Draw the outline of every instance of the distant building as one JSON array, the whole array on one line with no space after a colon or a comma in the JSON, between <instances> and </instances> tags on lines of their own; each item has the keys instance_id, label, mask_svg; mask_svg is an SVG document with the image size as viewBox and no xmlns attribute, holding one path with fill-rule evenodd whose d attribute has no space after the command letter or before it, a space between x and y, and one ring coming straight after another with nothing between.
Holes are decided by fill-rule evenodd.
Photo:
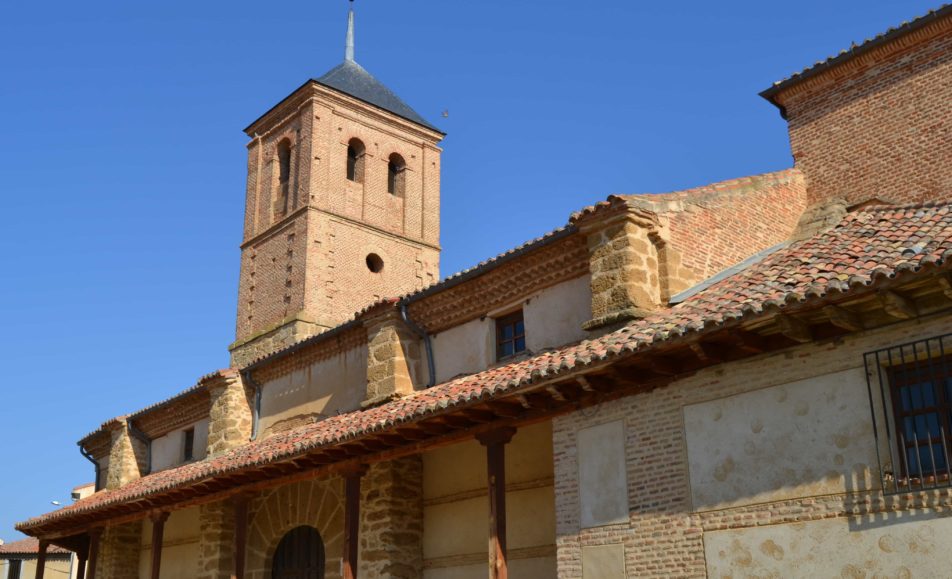
<instances>
[{"instance_id":1,"label":"distant building","mask_svg":"<svg viewBox=\"0 0 952 579\"><path fill-rule=\"evenodd\" d=\"M0 579L29 579L35 577L39 548L39 540L31 537L10 543L0 544ZM50 546L46 554L46 560L47 576L60 577L71 577L71 568L72 552L55 546Z\"/></svg>"},{"instance_id":2,"label":"distant building","mask_svg":"<svg viewBox=\"0 0 952 579\"><path fill-rule=\"evenodd\" d=\"M944 545L952 530L952 314L952 7L943 7L796 74L762 93L788 120L794 168L661 195L614 195L576 213L550 234L439 281L440 133L354 61L352 15L344 64L306 83L247 127L249 157L237 324L231 368L210 373L180 395L105 423L79 442L96 469L98 493L18 525L22 532L78 553L88 578L480 578L521 577L948 576L952 554Z\"/></svg>"}]
</instances>

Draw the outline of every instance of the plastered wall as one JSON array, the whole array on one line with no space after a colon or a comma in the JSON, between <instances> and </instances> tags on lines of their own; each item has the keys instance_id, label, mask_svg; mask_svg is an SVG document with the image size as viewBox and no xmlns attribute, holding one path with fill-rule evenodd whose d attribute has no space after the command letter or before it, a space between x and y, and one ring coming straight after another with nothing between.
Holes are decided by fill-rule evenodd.
<instances>
[{"instance_id":1,"label":"plastered wall","mask_svg":"<svg viewBox=\"0 0 952 579\"><path fill-rule=\"evenodd\" d=\"M584 339L588 336L581 325L591 318L591 293L589 277L587 275L549 287L528 297L522 303L526 332L527 347L532 353ZM479 372L495 363L495 322L491 315L459 325L434 335L432 340L438 384L457 376Z\"/></svg>"},{"instance_id":2,"label":"plastered wall","mask_svg":"<svg viewBox=\"0 0 952 579\"><path fill-rule=\"evenodd\" d=\"M70 576L70 560L60 560L50 561L48 560L45 567L46 573L45 577L58 577L62 578L71 577L75 577L75 568ZM21 579L34 579L36 571L36 559L27 559L22 561L21 565L20 576ZM0 560L0 579L8 579L9 569L9 564L7 560Z\"/></svg>"},{"instance_id":3,"label":"plastered wall","mask_svg":"<svg viewBox=\"0 0 952 579\"><path fill-rule=\"evenodd\" d=\"M309 366L263 384L262 391L260 426L265 437L271 432L300 425L303 421L357 409L365 393L367 354L366 345L346 351L341 355L315 362Z\"/></svg>"},{"instance_id":4,"label":"plastered wall","mask_svg":"<svg viewBox=\"0 0 952 579\"><path fill-rule=\"evenodd\" d=\"M194 428L193 453L194 460L200 460L206 456L209 420L203 419L184 428L173 431L152 441L152 471L155 472L176 466L182 463L184 455L185 431L189 428Z\"/></svg>"},{"instance_id":5,"label":"plastered wall","mask_svg":"<svg viewBox=\"0 0 952 579\"><path fill-rule=\"evenodd\" d=\"M171 512L163 530L163 543L160 579L182 579L190 577L196 577L198 573L200 524L199 523L199 507L191 508ZM143 523L141 551L139 562L139 579L150 579L151 564L152 524L149 520Z\"/></svg>"},{"instance_id":6,"label":"plastered wall","mask_svg":"<svg viewBox=\"0 0 952 579\"><path fill-rule=\"evenodd\" d=\"M864 369L855 368L688 406L683 409L693 505L695 510L709 510L809 496L869 489L875 483L878 488L876 454Z\"/></svg>"},{"instance_id":7,"label":"plastered wall","mask_svg":"<svg viewBox=\"0 0 952 579\"><path fill-rule=\"evenodd\" d=\"M884 497L868 472L877 470L863 366L865 352L952 332L952 317L945 315L907 322L841 339L815 343L712 368L659 389L586 409L553 419L557 516L558 572L560 579L590 577L582 563L595 546L616 545L613 576L622 577L798 577L839 576L847 563L858 569L848 577L896 576L934 577L933 561L914 555L908 537L946 532L942 522L926 523L921 514L950 512L952 489ZM587 528L581 524L578 433L584 429L615 420L624 420L628 513L626 522ZM906 549L901 568L892 555L869 555L886 534ZM735 540L750 553L752 567L744 567L729 551ZM793 555L785 565L769 562L779 553L768 540ZM815 554L809 568L807 538L831 555ZM834 568L819 566L837 556L845 564ZM945 565L945 552L932 555Z\"/></svg>"},{"instance_id":8,"label":"plastered wall","mask_svg":"<svg viewBox=\"0 0 952 579\"><path fill-rule=\"evenodd\" d=\"M705 534L705 551L709 577L741 576L772 577L838 577L851 578L895 577L907 579L914 577L948 577L952 568L952 550L948 549L948 538L952 532L952 518L932 511L915 513L898 513L885 521L871 523L843 518L777 525L737 530L716 531Z\"/></svg>"},{"instance_id":9,"label":"plastered wall","mask_svg":"<svg viewBox=\"0 0 952 579\"><path fill-rule=\"evenodd\" d=\"M430 451L423 455L424 475L424 579L484 579L487 572L488 510L486 460L486 449L474 441ZM554 500L552 481L551 424L544 423L519 430L506 450L507 488L507 527L511 577L555 577L554 543L555 539Z\"/></svg>"}]
</instances>

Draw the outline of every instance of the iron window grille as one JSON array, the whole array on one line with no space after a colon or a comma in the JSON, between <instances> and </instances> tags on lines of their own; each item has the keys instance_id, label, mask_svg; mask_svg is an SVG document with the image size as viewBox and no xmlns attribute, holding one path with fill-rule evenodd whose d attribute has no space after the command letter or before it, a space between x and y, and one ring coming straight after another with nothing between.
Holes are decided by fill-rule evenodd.
<instances>
[{"instance_id":1,"label":"iron window grille","mask_svg":"<svg viewBox=\"0 0 952 579\"><path fill-rule=\"evenodd\" d=\"M952 355L951 334L939 336L869 352L864 355L876 450L883 492L887 494L952 486L952 462L949 451L952 447Z\"/></svg>"}]
</instances>

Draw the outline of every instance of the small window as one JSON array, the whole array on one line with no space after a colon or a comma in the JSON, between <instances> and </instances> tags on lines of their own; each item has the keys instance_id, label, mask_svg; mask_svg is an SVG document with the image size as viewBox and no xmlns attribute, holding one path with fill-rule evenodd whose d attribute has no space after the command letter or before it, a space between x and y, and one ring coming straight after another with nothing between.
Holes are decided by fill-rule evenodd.
<instances>
[{"instance_id":1,"label":"small window","mask_svg":"<svg viewBox=\"0 0 952 579\"><path fill-rule=\"evenodd\" d=\"M289 140L285 139L278 144L277 150L278 164L278 188L275 200L275 211L279 214L286 214L288 210L288 204L290 184L291 162L291 148Z\"/></svg>"},{"instance_id":2,"label":"small window","mask_svg":"<svg viewBox=\"0 0 952 579\"><path fill-rule=\"evenodd\" d=\"M525 328L522 310L496 319L497 350L496 348L497 359L501 359L512 356L526 350Z\"/></svg>"},{"instance_id":3,"label":"small window","mask_svg":"<svg viewBox=\"0 0 952 579\"><path fill-rule=\"evenodd\" d=\"M947 455L948 436L952 428L952 384L947 363L933 364L929 361L918 362L890 368L889 374L900 455L900 472L906 477L923 478L938 474L941 478L948 473Z\"/></svg>"},{"instance_id":4,"label":"small window","mask_svg":"<svg viewBox=\"0 0 952 579\"><path fill-rule=\"evenodd\" d=\"M190 461L194 459L194 428L190 428L184 431L184 461Z\"/></svg>"},{"instance_id":5,"label":"small window","mask_svg":"<svg viewBox=\"0 0 952 579\"><path fill-rule=\"evenodd\" d=\"M346 175L348 180L360 183L362 183L364 178L364 168L365 148L362 142L357 139L351 139L347 148L347 162Z\"/></svg>"},{"instance_id":6,"label":"small window","mask_svg":"<svg viewBox=\"0 0 952 579\"><path fill-rule=\"evenodd\" d=\"M9 579L21 579L21 572L22 560L16 559L8 559L9 568L8 575L7 575Z\"/></svg>"},{"instance_id":7,"label":"small window","mask_svg":"<svg viewBox=\"0 0 952 579\"><path fill-rule=\"evenodd\" d=\"M952 486L952 354L952 335L943 335L866 353L864 357L871 403L873 427L881 452L878 458L882 485L885 493L892 493Z\"/></svg>"},{"instance_id":8,"label":"small window","mask_svg":"<svg viewBox=\"0 0 952 579\"><path fill-rule=\"evenodd\" d=\"M405 160L399 155L395 153L390 156L388 164L388 192L393 195L400 197L404 196L405 188L406 166Z\"/></svg>"}]
</instances>

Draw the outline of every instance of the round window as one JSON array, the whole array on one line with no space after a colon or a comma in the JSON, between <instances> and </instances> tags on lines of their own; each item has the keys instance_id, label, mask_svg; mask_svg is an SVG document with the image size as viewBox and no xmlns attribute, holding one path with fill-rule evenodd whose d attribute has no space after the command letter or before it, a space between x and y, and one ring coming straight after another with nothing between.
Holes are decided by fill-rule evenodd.
<instances>
[{"instance_id":1,"label":"round window","mask_svg":"<svg viewBox=\"0 0 952 579\"><path fill-rule=\"evenodd\" d=\"M383 260L378 254L372 253L366 256L366 264L368 268L371 272L377 273L381 272L384 266Z\"/></svg>"}]
</instances>

